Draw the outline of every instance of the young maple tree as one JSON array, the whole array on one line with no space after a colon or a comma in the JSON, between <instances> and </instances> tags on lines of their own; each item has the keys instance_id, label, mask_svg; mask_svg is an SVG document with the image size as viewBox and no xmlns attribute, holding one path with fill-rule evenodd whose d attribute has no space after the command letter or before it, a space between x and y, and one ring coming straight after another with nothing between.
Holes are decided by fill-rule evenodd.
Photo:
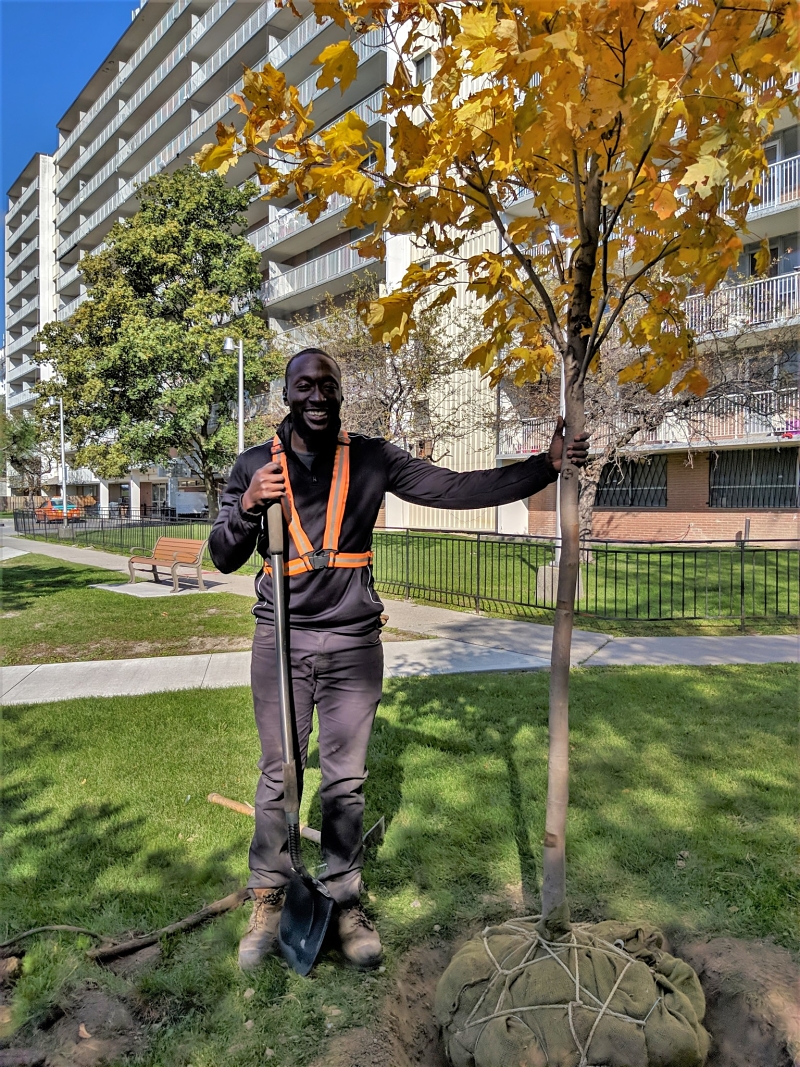
<instances>
[{"instance_id":1,"label":"young maple tree","mask_svg":"<svg viewBox=\"0 0 800 1067\"><path fill-rule=\"evenodd\" d=\"M224 170L247 154L271 197L295 193L312 222L336 193L350 199L343 226L374 228L358 246L363 257L382 258L391 235L410 235L424 247L428 264L411 263L398 290L370 303L364 312L376 338L399 347L413 330L415 306L453 302L463 278L480 304L488 333L466 360L496 380L505 375L524 383L560 362L563 369L567 445L584 427L584 380L601 360L606 341L625 344L630 354L619 380L644 382L653 393L668 386L702 393L707 383L694 363L695 343L682 306L691 288L709 292L738 261L747 212L767 163L760 146L784 108L797 112L790 69L800 53L798 3L767 0L639 0L433 3L428 0L311 0L315 14L342 27L342 39L321 52L319 87L348 86L358 75L354 41L371 30L382 29L392 64L383 102L391 152L367 137L367 124L352 111L320 131L314 128L312 112L278 70L245 71L243 95L238 98L244 128L219 124L216 145L206 146L197 158L203 168ZM568 681L574 595L579 564L578 471L566 461L561 470L561 552L550 680L550 737L542 906L545 916L566 900L565 837L568 790ZM431 80L415 85L413 60L431 52ZM476 236L486 235L485 250L474 253Z\"/></svg>"}]
</instances>

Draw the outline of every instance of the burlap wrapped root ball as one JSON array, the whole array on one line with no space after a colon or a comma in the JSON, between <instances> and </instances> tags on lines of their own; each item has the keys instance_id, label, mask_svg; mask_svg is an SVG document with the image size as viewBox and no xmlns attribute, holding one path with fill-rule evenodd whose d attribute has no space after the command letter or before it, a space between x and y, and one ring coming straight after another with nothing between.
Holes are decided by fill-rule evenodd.
<instances>
[{"instance_id":1,"label":"burlap wrapped root ball","mask_svg":"<svg viewBox=\"0 0 800 1067\"><path fill-rule=\"evenodd\" d=\"M653 927L612 922L570 926L565 913L543 926L537 916L487 928L458 951L438 984L435 1010L452 1067L702 1067L709 1049L709 1036L702 1026L706 1002L697 976L690 966L663 951L663 936Z\"/></svg>"}]
</instances>

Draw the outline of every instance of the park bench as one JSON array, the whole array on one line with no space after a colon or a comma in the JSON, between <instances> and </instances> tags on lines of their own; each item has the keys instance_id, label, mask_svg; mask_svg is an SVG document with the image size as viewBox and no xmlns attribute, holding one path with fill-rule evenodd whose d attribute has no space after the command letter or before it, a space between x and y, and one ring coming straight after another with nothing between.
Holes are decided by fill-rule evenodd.
<instances>
[{"instance_id":1,"label":"park bench","mask_svg":"<svg viewBox=\"0 0 800 1067\"><path fill-rule=\"evenodd\" d=\"M178 575L178 567L191 568L195 570L200 590L205 591L201 567L202 557L207 541L160 536L157 540L151 555L133 555L129 560L128 565L130 576L129 584L135 581L135 568L152 568L154 582L160 583L158 568L169 568L172 576L173 592L179 592ZM145 552L144 548L136 547L133 552Z\"/></svg>"}]
</instances>

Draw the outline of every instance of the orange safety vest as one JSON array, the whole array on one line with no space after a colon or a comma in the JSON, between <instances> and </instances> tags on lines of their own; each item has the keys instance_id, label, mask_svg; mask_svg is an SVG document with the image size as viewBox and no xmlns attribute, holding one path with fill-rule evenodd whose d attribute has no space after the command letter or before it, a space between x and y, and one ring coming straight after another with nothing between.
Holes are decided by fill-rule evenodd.
<instances>
[{"instance_id":1,"label":"orange safety vest","mask_svg":"<svg viewBox=\"0 0 800 1067\"><path fill-rule=\"evenodd\" d=\"M330 568L357 568L370 565L373 557L373 552L353 553L339 552L338 546L349 486L350 459L349 452L350 439L346 431L340 431L335 455L331 488L328 501L322 548L315 550L302 527L294 502L284 448L279 436L275 435L272 446L272 460L280 464L284 477L290 516L288 527L290 536L298 553L297 557L284 564L284 573L289 576ZM273 573L269 562L265 560L263 569L266 574Z\"/></svg>"}]
</instances>

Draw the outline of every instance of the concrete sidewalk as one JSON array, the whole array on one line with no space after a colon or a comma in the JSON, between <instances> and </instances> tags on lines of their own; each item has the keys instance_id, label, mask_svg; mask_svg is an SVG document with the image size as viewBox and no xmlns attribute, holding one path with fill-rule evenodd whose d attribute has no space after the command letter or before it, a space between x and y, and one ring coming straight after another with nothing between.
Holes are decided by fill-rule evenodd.
<instances>
[{"instance_id":1,"label":"concrete sidewalk","mask_svg":"<svg viewBox=\"0 0 800 1067\"><path fill-rule=\"evenodd\" d=\"M389 627L425 636L425 639L385 643L386 677L401 677L484 671L536 670L549 668L552 627L519 620L491 618L384 597ZM216 688L249 684L249 651L129 660L78 662L7 667L2 670L3 703L16 704L96 696L122 696L197 688ZM669 637L618 637L578 629L573 632L572 666L697 665L792 663L800 661L800 640L795 636ZM15 536L5 543L15 548L127 574L126 557L65 545L27 541ZM215 592L227 591L254 599L252 576L209 574ZM153 587L153 595L163 595L164 586Z\"/></svg>"}]
</instances>

